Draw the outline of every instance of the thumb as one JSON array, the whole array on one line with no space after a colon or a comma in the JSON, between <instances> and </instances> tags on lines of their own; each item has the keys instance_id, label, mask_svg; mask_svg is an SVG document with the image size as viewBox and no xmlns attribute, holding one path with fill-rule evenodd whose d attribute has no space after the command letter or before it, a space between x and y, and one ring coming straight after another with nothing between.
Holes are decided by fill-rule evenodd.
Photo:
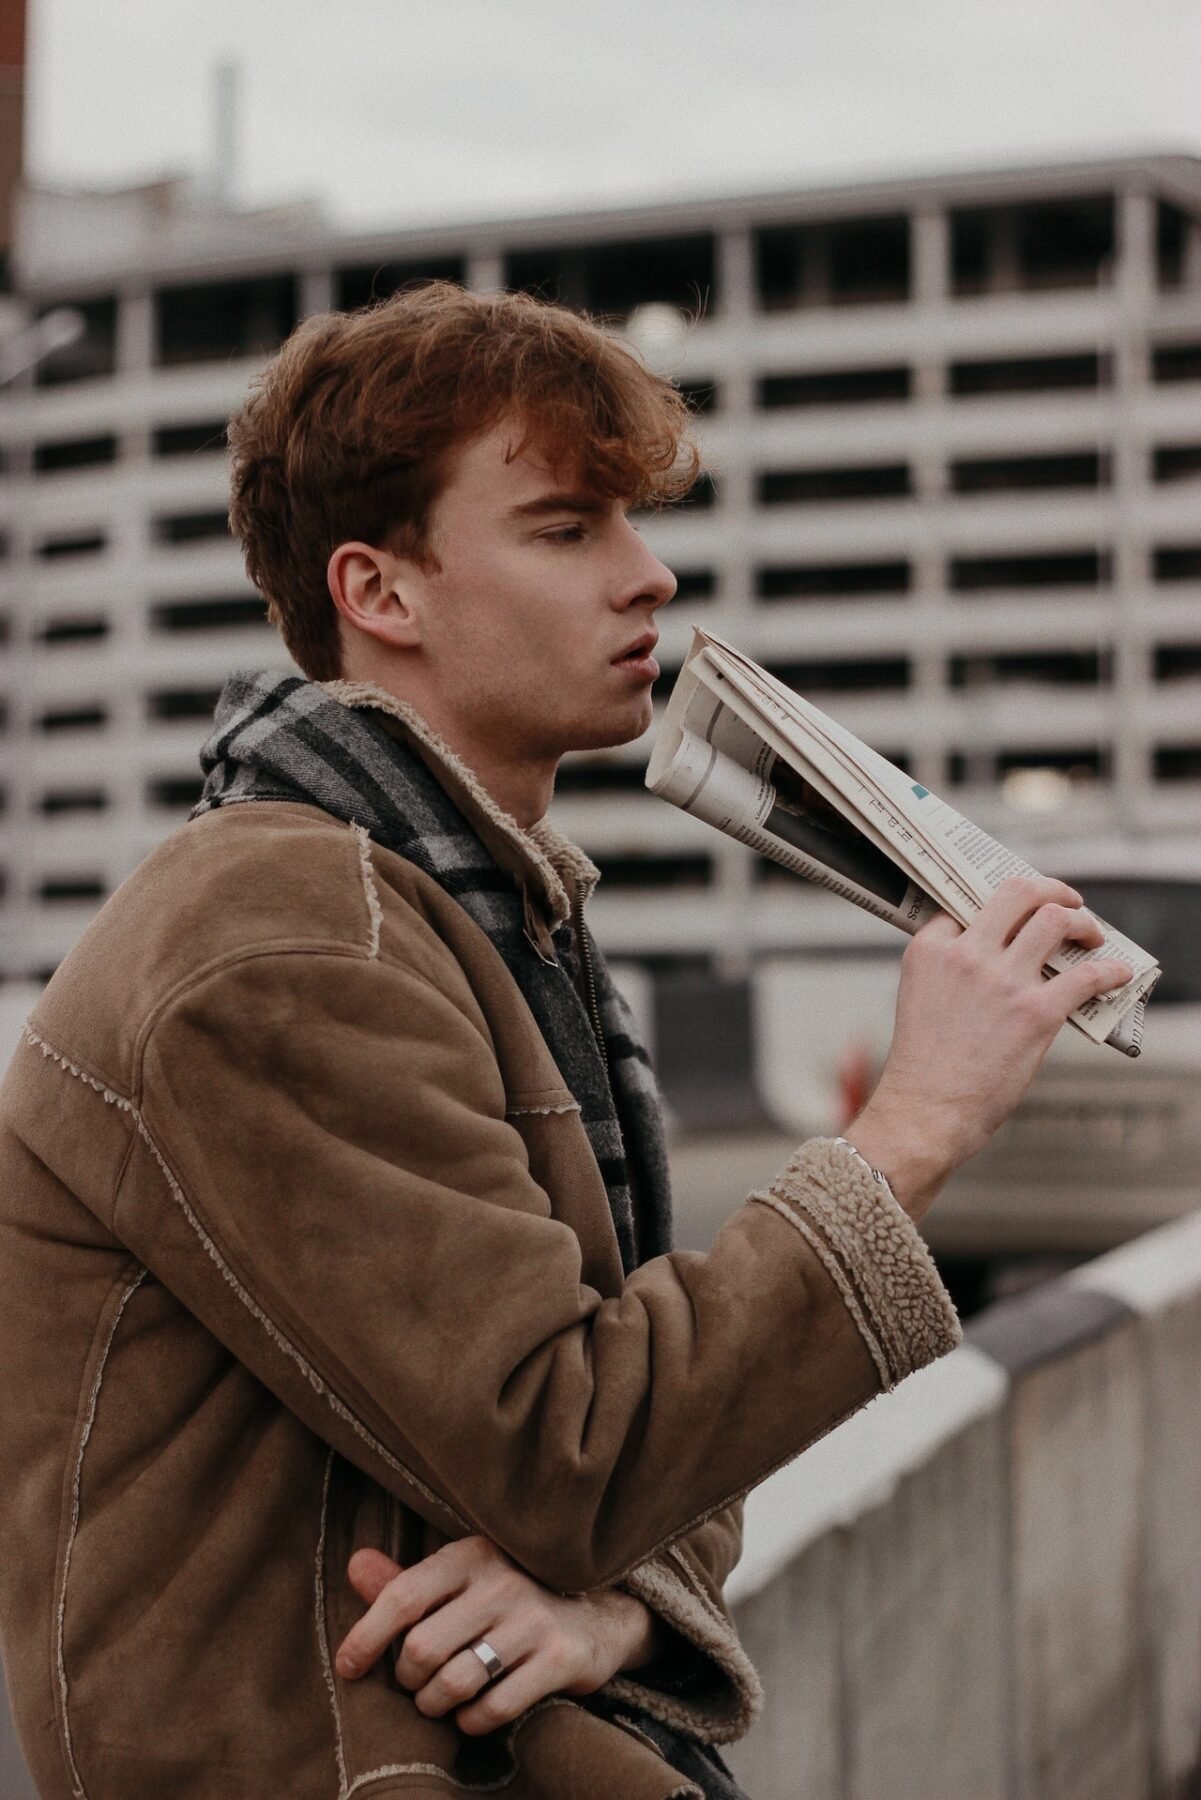
<instances>
[{"instance_id":1,"label":"thumb","mask_svg":"<svg viewBox=\"0 0 1201 1800\"><path fill-rule=\"evenodd\" d=\"M357 1595L370 1605L375 1601L386 1586L401 1570L402 1566L379 1550L364 1547L354 1553L348 1566L348 1578Z\"/></svg>"}]
</instances>

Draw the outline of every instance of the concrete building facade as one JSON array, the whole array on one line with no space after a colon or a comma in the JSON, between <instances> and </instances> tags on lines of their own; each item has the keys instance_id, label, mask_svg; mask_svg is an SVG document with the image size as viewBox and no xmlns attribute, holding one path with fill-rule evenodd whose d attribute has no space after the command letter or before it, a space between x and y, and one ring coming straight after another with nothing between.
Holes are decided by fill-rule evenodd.
<instances>
[{"instance_id":1,"label":"concrete building facade","mask_svg":"<svg viewBox=\"0 0 1201 1800\"><path fill-rule=\"evenodd\" d=\"M689 390L709 473L686 503L645 520L646 537L680 576L680 595L661 617L665 691L697 621L727 636L984 823L1056 867L1079 839L1175 841L1201 820L1201 158L1155 155L367 236L337 235L305 208L232 216L173 182L115 195L25 195L17 247L18 294L34 316L68 304L83 313L84 333L0 390L0 597L5 805L0 817L0 974L38 980L54 968L103 899L185 814L200 788L196 752L221 681L232 668L287 664L227 533L223 423L264 358L306 313L360 304L416 277L535 289L613 320ZM661 969L707 961L728 969L877 931L640 791L648 742L564 766L556 814L602 865L595 929L617 955Z\"/></svg>"}]
</instances>

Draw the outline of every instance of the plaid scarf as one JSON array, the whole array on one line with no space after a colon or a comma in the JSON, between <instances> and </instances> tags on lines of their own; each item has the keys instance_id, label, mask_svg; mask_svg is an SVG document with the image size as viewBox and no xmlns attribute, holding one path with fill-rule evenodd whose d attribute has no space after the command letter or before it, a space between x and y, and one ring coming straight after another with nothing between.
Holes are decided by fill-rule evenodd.
<instances>
[{"instance_id":1,"label":"plaid scarf","mask_svg":"<svg viewBox=\"0 0 1201 1800\"><path fill-rule=\"evenodd\" d=\"M453 772L504 833L520 834L526 855L547 864L539 844L496 808L452 752L408 709L380 691L336 682L327 687L282 673L236 674L226 682L200 759L206 782L192 818L232 802L271 800L302 802L364 827L374 841L413 862L458 902L493 943L518 985L574 1099L606 1187L624 1272L671 1248L671 1201L660 1106L650 1066L630 1013L597 951L588 943L600 1033L578 988L581 950L571 924L562 922L549 939L554 956L547 960L529 936L525 897L513 871L502 866L415 748L397 739L380 718L385 712L400 720L438 768Z\"/></svg>"}]
</instances>

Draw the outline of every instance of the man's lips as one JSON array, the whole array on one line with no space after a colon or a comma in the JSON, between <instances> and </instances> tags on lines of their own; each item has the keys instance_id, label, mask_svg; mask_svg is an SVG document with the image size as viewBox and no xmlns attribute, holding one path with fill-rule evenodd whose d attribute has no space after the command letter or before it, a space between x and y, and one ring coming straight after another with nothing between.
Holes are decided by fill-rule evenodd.
<instances>
[{"instance_id":1,"label":"man's lips","mask_svg":"<svg viewBox=\"0 0 1201 1800\"><path fill-rule=\"evenodd\" d=\"M659 665L652 653L658 640L657 633L646 633L613 660L613 665L630 670L653 681L658 678L660 671Z\"/></svg>"}]
</instances>

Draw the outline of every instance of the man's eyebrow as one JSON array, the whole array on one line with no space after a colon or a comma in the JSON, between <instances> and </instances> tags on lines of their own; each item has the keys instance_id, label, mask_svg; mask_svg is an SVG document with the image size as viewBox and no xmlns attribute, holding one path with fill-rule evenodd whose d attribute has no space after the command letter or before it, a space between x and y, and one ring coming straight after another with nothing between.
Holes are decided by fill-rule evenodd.
<instances>
[{"instance_id":1,"label":"man's eyebrow","mask_svg":"<svg viewBox=\"0 0 1201 1800\"><path fill-rule=\"evenodd\" d=\"M558 491L543 494L529 501L515 505L509 510L512 517L534 517L567 511L597 514L606 510L609 503L594 494Z\"/></svg>"}]
</instances>

